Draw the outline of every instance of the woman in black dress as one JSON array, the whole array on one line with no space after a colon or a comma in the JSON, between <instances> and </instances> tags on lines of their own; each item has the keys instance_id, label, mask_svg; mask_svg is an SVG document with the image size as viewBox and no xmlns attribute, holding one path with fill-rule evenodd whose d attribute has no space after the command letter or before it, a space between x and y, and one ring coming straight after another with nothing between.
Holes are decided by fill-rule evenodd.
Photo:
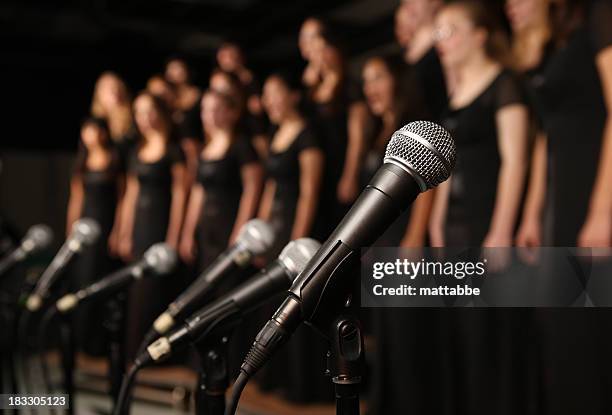
<instances>
[{"instance_id":1,"label":"woman in black dress","mask_svg":"<svg viewBox=\"0 0 612 415\"><path fill-rule=\"evenodd\" d=\"M252 143L258 154L260 159L265 159L267 155L269 145L266 130L267 123L263 114L254 114L248 111L246 98L247 93L239 78L233 73L227 72L219 68L212 72L209 82L209 88L213 90L229 96L237 103L238 109L238 128L242 134L246 135Z\"/></svg>"},{"instance_id":2,"label":"woman in black dress","mask_svg":"<svg viewBox=\"0 0 612 415\"><path fill-rule=\"evenodd\" d=\"M307 114L316 125L321 137L321 144L325 154L326 164L324 175L321 202L325 207L322 236L326 237L333 231L348 210L349 205L356 199L360 190L359 175L359 164L364 147L366 126L369 120L367 107L363 99L359 99L359 91L357 85L349 80L345 59L338 41L321 21L311 18L303 24L301 39L308 38L308 42L301 41L301 49L303 56L309 60L302 79L306 90ZM317 28L320 30L313 35L306 35Z\"/></svg>"},{"instance_id":3,"label":"woman in black dress","mask_svg":"<svg viewBox=\"0 0 612 415\"><path fill-rule=\"evenodd\" d=\"M404 51L404 61L411 67L416 83L415 93L419 94L426 106L430 117L435 121L439 121L448 104L447 81L435 48L434 31L435 17L443 4L443 0L413 0L402 2L395 12L395 35L398 43Z\"/></svg>"},{"instance_id":4,"label":"woman in black dress","mask_svg":"<svg viewBox=\"0 0 612 415\"><path fill-rule=\"evenodd\" d=\"M197 252L199 259L199 269L203 270L225 249L234 242L241 227L256 214L263 180L263 171L249 139L237 132L238 103L228 96L215 91L206 91L202 100L202 118L205 129L205 145L201 153L198 168L197 182L192 189L181 239L180 250L181 257L188 263L193 261Z\"/></svg>"},{"instance_id":5,"label":"woman in black dress","mask_svg":"<svg viewBox=\"0 0 612 415\"><path fill-rule=\"evenodd\" d=\"M105 120L98 118L88 118L81 126L81 141L72 178L67 217L67 235L71 233L73 223L81 217L93 218L100 226L100 237L94 245L79 255L71 269L74 275L73 283L77 290L93 283L113 270L115 264L111 257L117 254L118 234L117 206L122 194L124 181L118 155L112 145L109 130ZM106 350L105 331L102 326L105 313L104 303L93 302L84 305L76 316L76 334L78 347L89 355L102 355Z\"/></svg>"},{"instance_id":6,"label":"woman in black dress","mask_svg":"<svg viewBox=\"0 0 612 415\"><path fill-rule=\"evenodd\" d=\"M316 220L324 161L324 157L316 136L299 109L301 84L281 75L272 75L266 80L263 90L263 105L274 128L268 157L265 163L268 177L266 182L259 213L259 217L269 222L275 231L275 246L269 257L274 259L289 241L312 235ZM297 402L313 402L331 399L333 388L324 375L325 365L326 342L311 329L302 327L281 352L274 358L260 382L262 387L280 390L285 398ZM280 303L280 301L266 309L266 320Z\"/></svg>"},{"instance_id":7,"label":"woman in black dress","mask_svg":"<svg viewBox=\"0 0 612 415\"><path fill-rule=\"evenodd\" d=\"M166 108L170 111L171 119L174 125L173 135L178 141L186 159L187 172L186 179L187 189L191 188L195 178L198 161L198 156L201 143L202 128L199 115L199 104L201 97L201 90L193 82L193 71L184 59L177 57L172 57L166 63L164 76L166 80L172 87L171 89L166 88L165 101L172 104Z\"/></svg>"},{"instance_id":8,"label":"woman in black dress","mask_svg":"<svg viewBox=\"0 0 612 415\"><path fill-rule=\"evenodd\" d=\"M550 9L549 17L552 27L552 50L535 86L536 105L546 138L542 141L547 150L534 154L531 182L540 184L530 188L528 199L533 201L532 209L526 209L516 242L526 246L539 246L548 242L543 236L551 233L551 246L610 247L612 242L612 134L610 110L612 102L612 4L608 1L560 1ZM607 413L612 404L609 392L612 362L609 356L612 340L608 334L611 320L608 309L573 308L569 309L546 309L538 311L543 354L542 367L546 375L542 387L542 414L596 414ZM558 282L562 282L563 274L557 273Z\"/></svg>"},{"instance_id":9,"label":"woman in black dress","mask_svg":"<svg viewBox=\"0 0 612 415\"><path fill-rule=\"evenodd\" d=\"M121 163L124 169L130 152L135 140L135 130L133 124L133 120L130 94L126 83L116 73L109 71L105 71L98 79L95 85L91 107L91 116L105 119L109 127L111 142L115 145L118 150Z\"/></svg>"},{"instance_id":10,"label":"woman in black dress","mask_svg":"<svg viewBox=\"0 0 612 415\"><path fill-rule=\"evenodd\" d=\"M362 71L363 87L365 98L370 111L374 116L374 125L367 134L364 150L364 157L360 174L363 188L366 185L382 164L387 143L395 132L409 122L421 119L427 114L423 105L406 89L410 86L402 81L403 64L390 57L374 57L366 61ZM433 193L427 192L418 197L410 209L403 214L376 243L379 246L390 246L421 247L425 245L427 232L427 226Z\"/></svg>"},{"instance_id":11,"label":"woman in black dress","mask_svg":"<svg viewBox=\"0 0 612 415\"><path fill-rule=\"evenodd\" d=\"M367 310L375 342L374 361L371 378L372 386L369 408L372 415L409 413L438 414L446 401L435 398L440 379L441 352L443 341L439 341L443 329L430 309L379 308ZM364 94L370 110L375 118L375 126L367 134L365 159L362 166L362 185L367 184L383 162L385 148L393 133L407 123L420 119L425 112L420 104L413 100L414 95L406 91L407 85L402 82L404 63L398 60L382 57L373 57L366 61L362 71ZM376 246L420 248L426 245L427 225L433 195L431 191L420 195L407 212L401 215L377 241Z\"/></svg>"},{"instance_id":12,"label":"woman in black dress","mask_svg":"<svg viewBox=\"0 0 612 415\"><path fill-rule=\"evenodd\" d=\"M141 257L150 246L158 242L165 242L176 249L183 218L186 194L185 183L185 167L184 158L179 147L171 141L171 123L161 100L145 92L139 95L134 102L134 111L136 123L141 137L130 158L127 176L126 191L122 205L123 209L119 252L127 262ZM127 355L132 356L155 317L159 315L180 290L173 277L140 279L131 286L128 298L127 329Z\"/></svg>"},{"instance_id":13,"label":"woman in black dress","mask_svg":"<svg viewBox=\"0 0 612 415\"><path fill-rule=\"evenodd\" d=\"M430 227L432 243L436 246L461 247L512 247L515 227L520 208L527 162L526 154L529 130L529 114L522 86L516 75L503 68L508 46L498 22L490 15L483 4L473 1L457 1L443 8L436 19L437 48L444 67L452 68L455 84L443 122L454 138L457 148L457 162L451 178L441 186L436 194ZM507 413L524 413L528 408L498 407L508 386L507 373L503 369L513 362L517 365L503 343L508 330L505 324L503 311L480 309L453 309L449 316L450 340L448 347L451 352L446 378L451 378L453 384L448 393L453 395L453 404L460 413L483 414L503 410Z\"/></svg>"}]
</instances>

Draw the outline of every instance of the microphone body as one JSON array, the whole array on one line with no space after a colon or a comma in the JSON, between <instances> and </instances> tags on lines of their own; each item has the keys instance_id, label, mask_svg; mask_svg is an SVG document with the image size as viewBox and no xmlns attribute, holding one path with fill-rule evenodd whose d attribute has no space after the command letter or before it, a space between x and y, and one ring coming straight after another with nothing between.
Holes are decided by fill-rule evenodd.
<instances>
[{"instance_id":1,"label":"microphone body","mask_svg":"<svg viewBox=\"0 0 612 415\"><path fill-rule=\"evenodd\" d=\"M237 242L223 253L181 294L168 306L167 310L156 319L153 325L153 329L158 335L166 332L174 325L176 320L190 312L216 285L222 278L250 264L253 257L265 253L272 246L274 238L271 226L257 218L246 223L240 231Z\"/></svg>"},{"instance_id":2,"label":"microphone body","mask_svg":"<svg viewBox=\"0 0 612 415\"><path fill-rule=\"evenodd\" d=\"M320 246L318 242L309 238L302 238L288 244L279 257L267 267L244 283L227 294L201 310L191 317L181 326L168 335L159 339L150 345L147 350L138 359L143 365L151 360L158 360L168 355L172 350L200 337L210 329L217 327L223 327L259 306L273 296L288 288L293 280Z\"/></svg>"},{"instance_id":3,"label":"microphone body","mask_svg":"<svg viewBox=\"0 0 612 415\"><path fill-rule=\"evenodd\" d=\"M93 219L83 218L74 223L71 234L62 246L50 264L40 277L33 290L26 302L26 307L28 311L33 312L38 310L42 306L44 298L48 295L50 289L53 284L61 274L75 254L81 252L85 247L93 244L98 238L100 234L100 229L98 224Z\"/></svg>"},{"instance_id":4,"label":"microphone body","mask_svg":"<svg viewBox=\"0 0 612 415\"><path fill-rule=\"evenodd\" d=\"M19 246L0 260L0 275L2 275L19 262L21 262L33 254L47 248L51 243L53 239L53 232L47 225L33 225L28 231L22 240Z\"/></svg>"},{"instance_id":5,"label":"microphone body","mask_svg":"<svg viewBox=\"0 0 612 415\"><path fill-rule=\"evenodd\" d=\"M76 307L79 303L119 290L135 279L140 279L150 271L157 275L163 275L169 273L175 266L177 261L176 252L165 243L158 243L150 247L145 253L140 261L116 271L94 283L74 293L68 294L61 298L56 303L56 307L60 313L67 313Z\"/></svg>"}]
</instances>

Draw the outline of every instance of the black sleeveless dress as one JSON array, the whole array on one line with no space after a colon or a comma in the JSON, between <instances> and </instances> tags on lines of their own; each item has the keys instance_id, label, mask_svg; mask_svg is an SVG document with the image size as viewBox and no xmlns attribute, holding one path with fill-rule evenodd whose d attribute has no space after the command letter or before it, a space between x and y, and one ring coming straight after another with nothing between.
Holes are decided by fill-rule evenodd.
<instances>
[{"instance_id":1,"label":"black sleeveless dress","mask_svg":"<svg viewBox=\"0 0 612 415\"><path fill-rule=\"evenodd\" d=\"M448 203L445 231L445 241L447 247L480 247L488 233L495 204L501 158L499 153L496 114L501 109L514 104L528 105L524 86L513 73L503 70L479 96L462 109L450 109L443 118L443 125L449 130L457 146L457 162L451 178L451 188ZM517 360L518 355L524 358L528 344L519 345L521 349L509 349L507 343L517 330L514 326L517 320L503 309L448 309L443 312L449 326L449 365L443 376L453 381L446 393L453 396L454 406L463 413L484 414L496 411L503 413L518 413L526 410L523 390L516 389L512 377L517 372L523 377L525 361ZM516 393L502 410L499 405L511 389Z\"/></svg>"},{"instance_id":2,"label":"black sleeveless dress","mask_svg":"<svg viewBox=\"0 0 612 415\"><path fill-rule=\"evenodd\" d=\"M110 257L108 250L108 241L114 222L118 198L118 185L123 173L117 155L114 151L109 165L103 170L91 170L84 166L81 172L75 173L81 175L84 193L84 199L81 217L93 218L99 225L101 232L98 240L75 259L72 270L74 276L73 281L76 289L80 289L97 281L111 272L118 266L118 262ZM75 315L75 333L78 347L88 354L98 356L105 354L107 345L106 332L103 328L103 322L106 314L104 301L95 301L83 305Z\"/></svg>"},{"instance_id":3,"label":"black sleeveless dress","mask_svg":"<svg viewBox=\"0 0 612 415\"><path fill-rule=\"evenodd\" d=\"M596 66L596 54L612 46L612 3L604 0L589 2L585 20L550 57L535 88L536 103L543 126L548 138L548 181L547 190L550 194L546 220L551 221L552 247L576 246L578 234L585 221L601 155L602 138L608 114L604 100L602 81ZM538 317L543 375L541 386L542 394L541 413L566 415L578 413L586 415L610 413L612 406L611 385L612 360L609 352L612 347L612 337L609 329L612 324L612 316L607 308L538 309Z\"/></svg>"},{"instance_id":4,"label":"black sleeveless dress","mask_svg":"<svg viewBox=\"0 0 612 415\"><path fill-rule=\"evenodd\" d=\"M277 390L288 400L301 403L310 403L328 401L333 398L333 388L330 380L324 376L326 365L325 356L328 349L327 342L310 328L303 325L294 333L289 342L281 348L264 370L259 379L260 387L265 390ZM311 128L307 126L298 135L286 150L278 153L271 149L266 164L268 177L274 180L276 185L270 221L276 236L275 247L270 258L275 258L290 240L300 188L300 171L299 156L302 151L313 148L320 149L319 141ZM287 295L283 293L271 304L263 308L263 315L266 322Z\"/></svg>"},{"instance_id":5,"label":"black sleeveless dress","mask_svg":"<svg viewBox=\"0 0 612 415\"><path fill-rule=\"evenodd\" d=\"M133 233L133 254L135 258L140 258L149 247L156 243L165 241L169 224L172 195L172 166L184 163L184 157L180 149L175 144L168 144L167 150L160 160L150 163L142 161L138 158L136 147L131 155L128 173L136 176L139 184L139 190L136 205ZM182 288L182 283L170 275L159 278L143 278L133 283L129 290L127 304L127 315L126 352L129 359L133 357L145 333L151 326L154 320L176 296Z\"/></svg>"},{"instance_id":6,"label":"black sleeveless dress","mask_svg":"<svg viewBox=\"0 0 612 415\"><path fill-rule=\"evenodd\" d=\"M492 82L473 102L460 109L449 109L443 118L443 124L454 138L457 148L457 162L451 178L451 187L448 204L445 232L446 245L458 247L480 247L488 231L497 193L498 174L501 164L497 137L496 112L506 106L517 104L526 105L527 101L522 83L510 72L504 69Z\"/></svg>"},{"instance_id":7,"label":"black sleeveless dress","mask_svg":"<svg viewBox=\"0 0 612 415\"><path fill-rule=\"evenodd\" d=\"M197 235L199 259L199 269L204 270L222 252L227 248L239 207L240 199L242 195L242 185L241 168L247 164L258 162L257 155L249 139L244 136L238 136L221 159L210 160L206 159L199 159L197 182L204 187L205 195L205 200L201 210L201 215L197 229Z\"/></svg>"},{"instance_id":8,"label":"black sleeveless dress","mask_svg":"<svg viewBox=\"0 0 612 415\"><path fill-rule=\"evenodd\" d=\"M448 324L439 311L431 308L363 308L361 313L366 329L373 336L375 343L375 349L365 351L374 358L369 376L370 380L368 415L405 414L441 415L452 405L448 399L439 399L447 381L442 375L447 362L445 350L448 339ZM374 143L379 133L371 135L369 150L362 168L362 187L366 185L382 164L386 143ZM395 247L399 246L407 228L411 212L409 207L373 245L379 247ZM396 129L418 118L405 114ZM380 123L375 131L380 131Z\"/></svg>"}]
</instances>

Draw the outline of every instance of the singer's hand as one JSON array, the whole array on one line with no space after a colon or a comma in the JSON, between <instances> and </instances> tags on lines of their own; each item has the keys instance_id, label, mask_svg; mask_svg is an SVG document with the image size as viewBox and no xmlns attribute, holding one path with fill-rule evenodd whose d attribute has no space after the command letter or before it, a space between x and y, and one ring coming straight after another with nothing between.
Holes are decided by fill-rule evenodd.
<instances>
[{"instance_id":1,"label":"singer's hand","mask_svg":"<svg viewBox=\"0 0 612 415\"><path fill-rule=\"evenodd\" d=\"M187 238L182 238L181 242L179 246L179 254L181 258L185 263L190 264L195 261L195 247L194 238L189 238L185 237Z\"/></svg>"},{"instance_id":2,"label":"singer's hand","mask_svg":"<svg viewBox=\"0 0 612 415\"><path fill-rule=\"evenodd\" d=\"M431 247L438 248L443 248L445 245L444 234L443 227L432 223L429 227L429 231L430 243Z\"/></svg>"},{"instance_id":3,"label":"singer's hand","mask_svg":"<svg viewBox=\"0 0 612 415\"><path fill-rule=\"evenodd\" d=\"M119 256L119 232L113 228L109 236L107 244L108 246L108 250L111 256L115 257Z\"/></svg>"},{"instance_id":4,"label":"singer's hand","mask_svg":"<svg viewBox=\"0 0 612 415\"><path fill-rule=\"evenodd\" d=\"M338 200L342 203L347 204L354 202L358 195L359 191L358 181L350 177L347 177L343 175L340 180L338 184L337 192L337 196Z\"/></svg>"},{"instance_id":5,"label":"singer's hand","mask_svg":"<svg viewBox=\"0 0 612 415\"><path fill-rule=\"evenodd\" d=\"M493 272L501 272L509 265L511 257L511 252L508 248L512 246L512 238L510 234L497 232L490 232L484 239L482 247L485 248L498 248L496 249L487 249L485 258L489 261L488 269Z\"/></svg>"},{"instance_id":6,"label":"singer's hand","mask_svg":"<svg viewBox=\"0 0 612 415\"><path fill-rule=\"evenodd\" d=\"M119 241L118 248L119 255L125 262L131 261L132 257L133 242L131 237L124 237Z\"/></svg>"},{"instance_id":7,"label":"singer's hand","mask_svg":"<svg viewBox=\"0 0 612 415\"><path fill-rule=\"evenodd\" d=\"M515 239L515 243L517 247L527 248L540 247L542 242L541 240L542 234L540 221L536 219L526 219L522 221L520 226Z\"/></svg>"},{"instance_id":8,"label":"singer's hand","mask_svg":"<svg viewBox=\"0 0 612 415\"><path fill-rule=\"evenodd\" d=\"M578 247L587 248L600 248L612 246L612 213L602 213L600 214L589 214L580 231L577 243Z\"/></svg>"}]
</instances>

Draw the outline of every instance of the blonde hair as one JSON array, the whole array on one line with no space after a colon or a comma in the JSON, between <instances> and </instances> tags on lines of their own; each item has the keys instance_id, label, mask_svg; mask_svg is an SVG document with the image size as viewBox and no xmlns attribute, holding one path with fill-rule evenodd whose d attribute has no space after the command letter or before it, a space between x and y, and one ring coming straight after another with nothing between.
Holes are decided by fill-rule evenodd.
<instances>
[{"instance_id":1,"label":"blonde hair","mask_svg":"<svg viewBox=\"0 0 612 415\"><path fill-rule=\"evenodd\" d=\"M91 107L91 116L105 119L109 125L110 135L113 141L121 141L133 130L133 120L131 106L131 99L127 85L117 74L111 71L107 71L102 73L96 82L93 95ZM116 108L110 111L102 105L100 98L100 92L104 81L111 79L117 84L119 89L120 101Z\"/></svg>"}]
</instances>

